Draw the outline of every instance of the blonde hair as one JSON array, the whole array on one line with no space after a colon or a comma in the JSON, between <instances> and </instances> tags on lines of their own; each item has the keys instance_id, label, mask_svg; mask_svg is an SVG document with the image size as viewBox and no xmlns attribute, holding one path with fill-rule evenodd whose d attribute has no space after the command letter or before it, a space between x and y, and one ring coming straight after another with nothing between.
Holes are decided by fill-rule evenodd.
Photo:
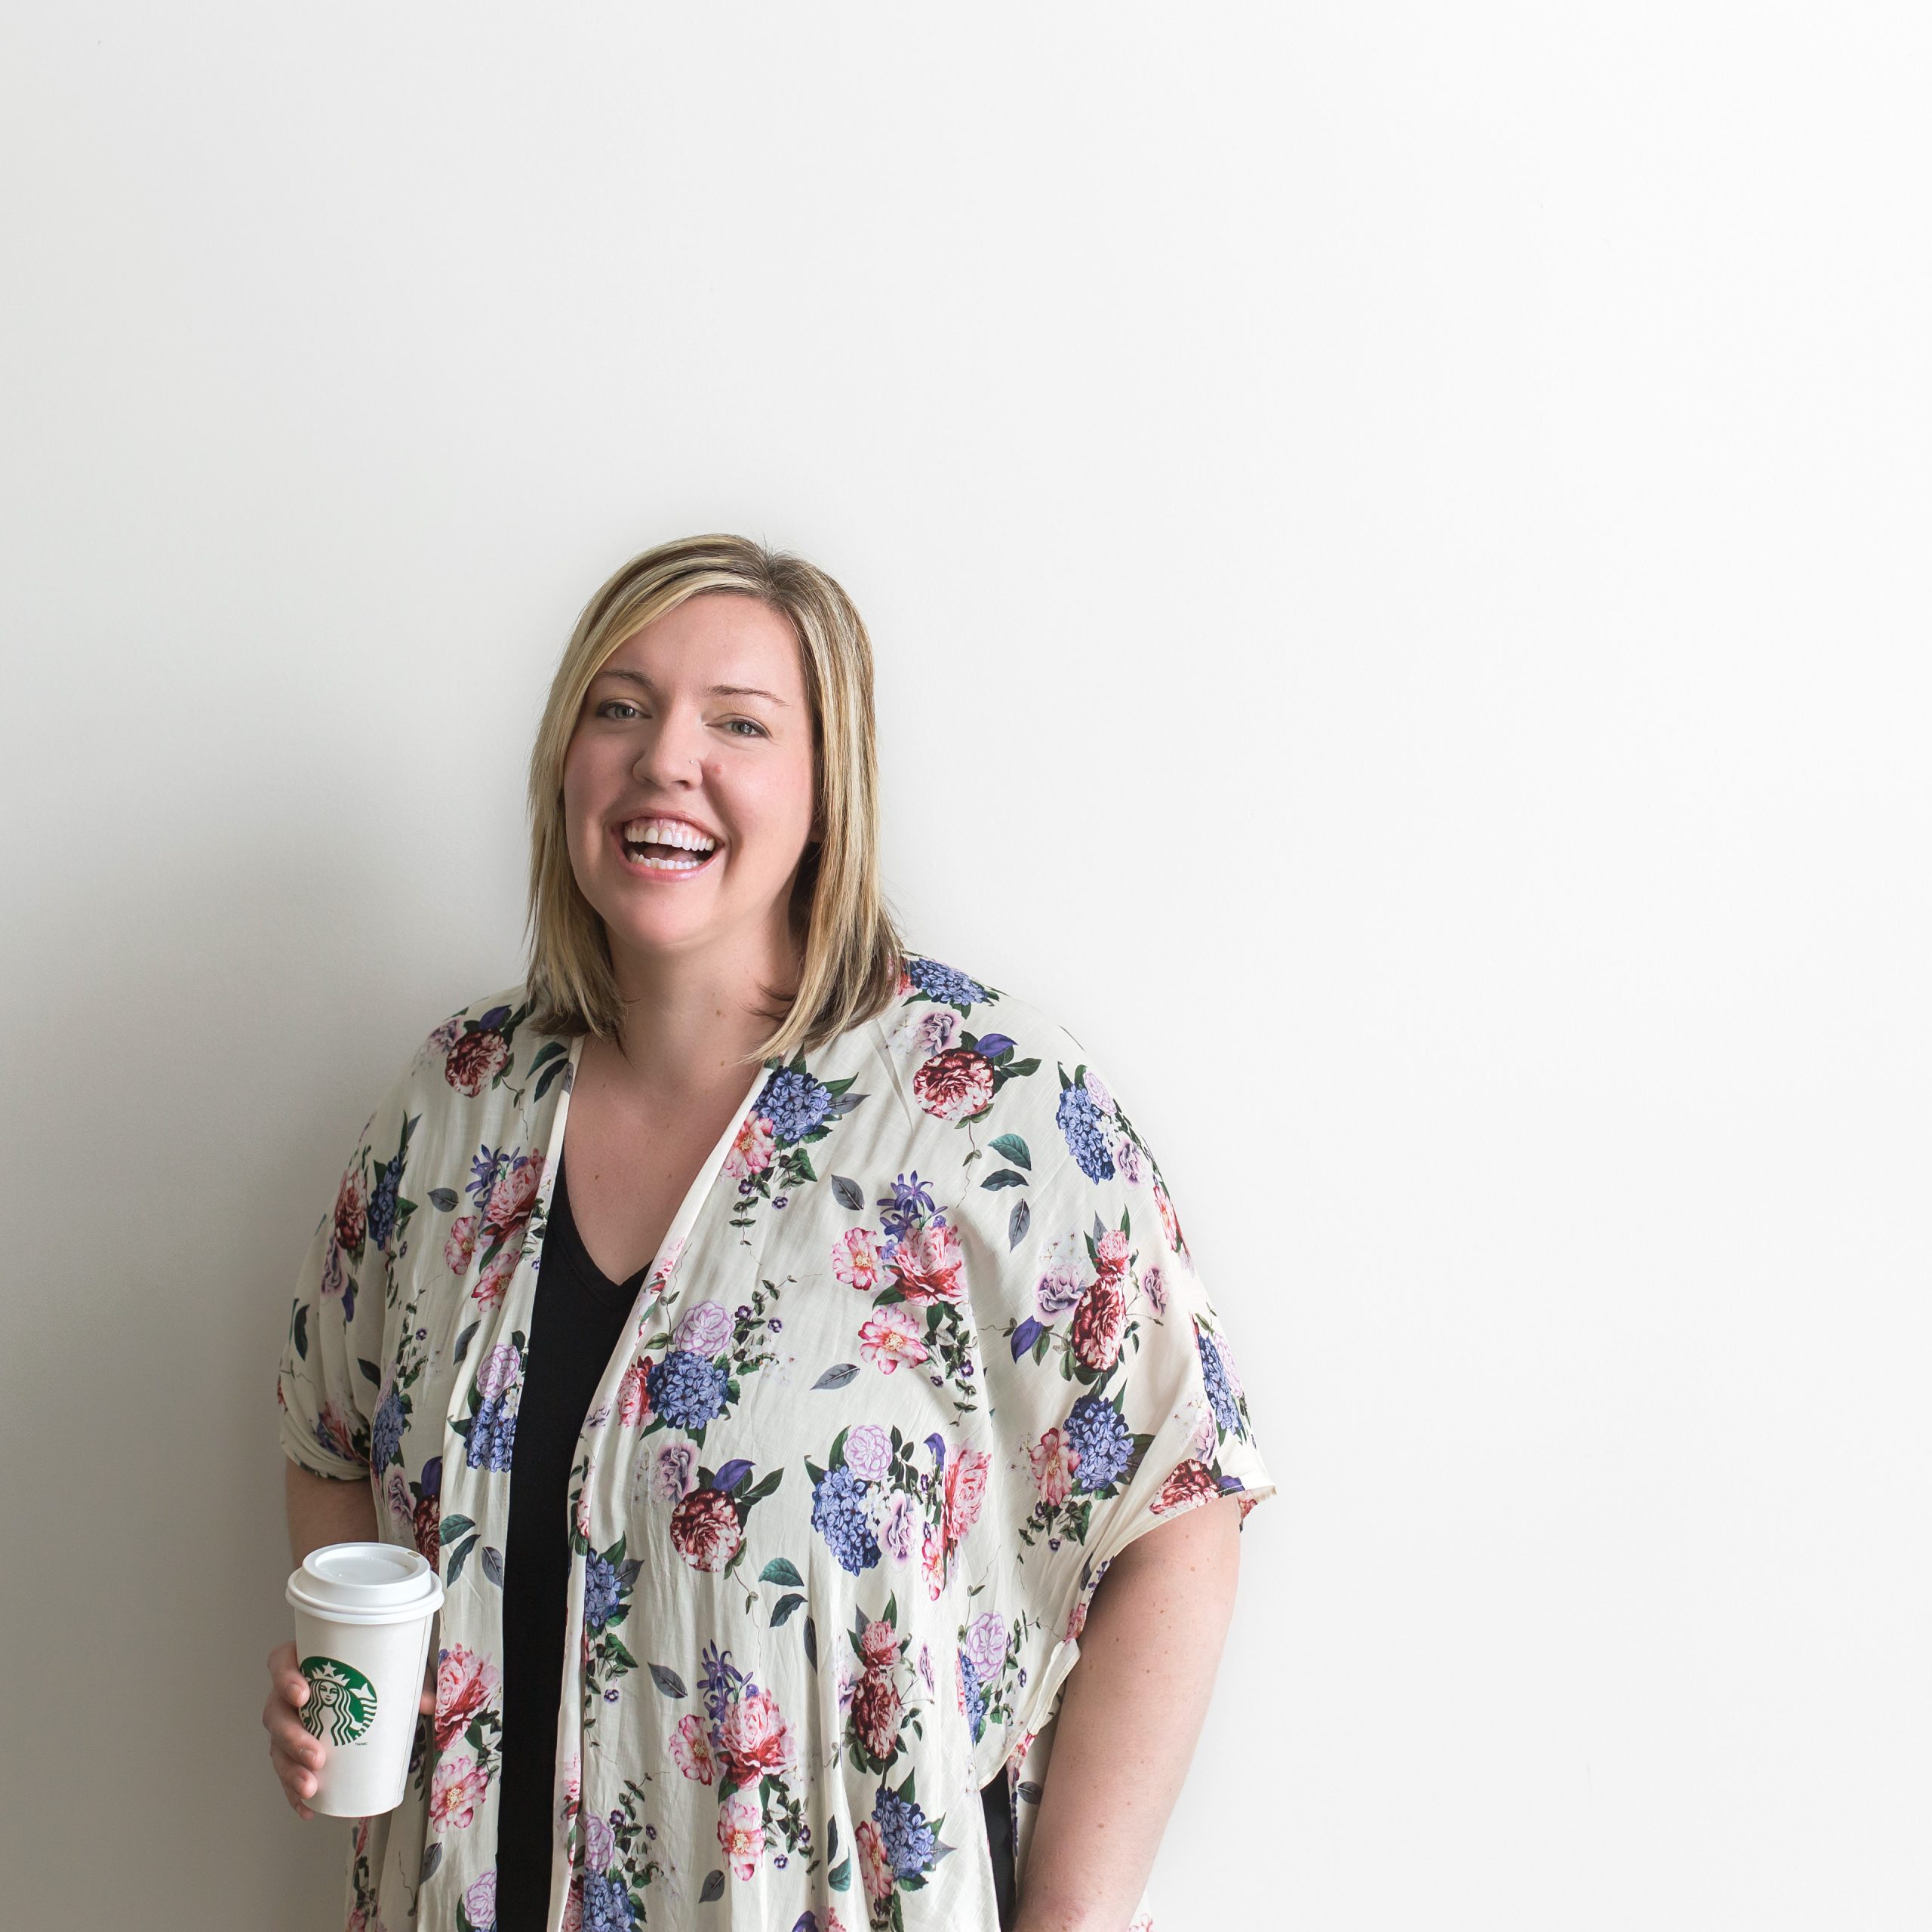
<instances>
[{"instance_id":1,"label":"blonde hair","mask_svg":"<svg viewBox=\"0 0 1932 1932\"><path fill-rule=\"evenodd\" d=\"M786 618L798 639L814 729L814 787L820 836L800 860L788 909L792 934L801 941L802 968L795 995L764 987L776 1027L755 1051L758 1059L789 1060L886 1010L900 986L904 947L880 883L878 783L870 640L857 609L838 582L806 560L734 534L706 534L664 543L632 558L607 580L582 611L554 676L531 759L528 798L532 838L528 917L530 1023L546 1034L617 1035L623 1010L604 921L579 888L569 856L563 807L564 761L589 685L618 647L646 624L696 595L726 592L751 596Z\"/></svg>"}]
</instances>

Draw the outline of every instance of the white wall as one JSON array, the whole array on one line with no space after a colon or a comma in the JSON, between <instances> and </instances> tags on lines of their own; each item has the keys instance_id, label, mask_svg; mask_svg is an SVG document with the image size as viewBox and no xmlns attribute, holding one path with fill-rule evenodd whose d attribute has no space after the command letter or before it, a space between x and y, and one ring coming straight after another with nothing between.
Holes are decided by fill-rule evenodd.
<instances>
[{"instance_id":1,"label":"white wall","mask_svg":"<svg viewBox=\"0 0 1932 1932\"><path fill-rule=\"evenodd\" d=\"M878 641L892 894L918 941L1060 1013L1137 1100L1243 1359L1281 1495L1248 1525L1242 1601L1208 1731L1156 1871L1162 1928L1922 1927L1932 1907L1927 1107L1927 29L1907 6L1715 5L604 8L14 5L0 30L7 862L11 1141L4 1394L7 1909L23 1925L333 1926L345 1828L293 1817L266 1761L261 1660L286 1620L272 1366L298 1257L372 1095L429 1021L521 971L523 760L554 660L583 598L626 555L672 534L732 528L804 551L846 583Z\"/></svg>"}]
</instances>

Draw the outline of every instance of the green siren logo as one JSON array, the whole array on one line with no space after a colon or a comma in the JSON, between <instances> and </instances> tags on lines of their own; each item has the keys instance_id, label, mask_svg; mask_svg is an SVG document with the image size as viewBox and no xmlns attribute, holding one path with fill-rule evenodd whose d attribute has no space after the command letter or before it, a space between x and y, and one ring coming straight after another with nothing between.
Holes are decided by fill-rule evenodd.
<instances>
[{"instance_id":1,"label":"green siren logo","mask_svg":"<svg viewBox=\"0 0 1932 1932\"><path fill-rule=\"evenodd\" d=\"M375 1688L368 1678L350 1666L327 1657L316 1656L302 1660L299 1666L309 1687L310 1695L298 1714L303 1727L312 1735L338 1746L352 1744L367 1735L377 1715L377 1699Z\"/></svg>"}]
</instances>

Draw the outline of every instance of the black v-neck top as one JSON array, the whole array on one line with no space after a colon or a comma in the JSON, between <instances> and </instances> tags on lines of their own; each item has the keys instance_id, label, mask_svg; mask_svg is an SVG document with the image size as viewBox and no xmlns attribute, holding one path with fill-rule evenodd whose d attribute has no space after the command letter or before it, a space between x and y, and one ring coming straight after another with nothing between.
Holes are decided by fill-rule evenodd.
<instances>
[{"instance_id":1,"label":"black v-neck top","mask_svg":"<svg viewBox=\"0 0 1932 1932\"><path fill-rule=\"evenodd\" d=\"M580 1432L597 1387L624 1332L648 1267L618 1284L604 1274L585 1250L569 1208L565 1161L560 1157L537 1286L512 1451L503 1602L503 1738L498 1835L497 1926L499 1932L546 1932L552 1854L551 1801L564 1669L569 1575L568 1486Z\"/></svg>"},{"instance_id":2,"label":"black v-neck top","mask_svg":"<svg viewBox=\"0 0 1932 1932\"><path fill-rule=\"evenodd\" d=\"M570 1209L565 1160L560 1155L537 1279L512 1450L503 1603L503 1734L497 1847L497 1932L547 1932L553 1822L549 1816L564 1666L571 1555L568 1537L569 1481L583 1420L627 1325L648 1264L620 1284L605 1275L587 1254ZM1015 1903L1008 1777L998 1775L982 1793L1001 1927L1009 1926Z\"/></svg>"}]
</instances>

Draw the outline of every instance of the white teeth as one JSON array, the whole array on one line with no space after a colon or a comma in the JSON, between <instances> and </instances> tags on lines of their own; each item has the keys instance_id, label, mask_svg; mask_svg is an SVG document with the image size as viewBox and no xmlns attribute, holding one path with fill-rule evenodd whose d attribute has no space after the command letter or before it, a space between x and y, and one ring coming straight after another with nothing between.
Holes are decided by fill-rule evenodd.
<instances>
[{"instance_id":1,"label":"white teeth","mask_svg":"<svg viewBox=\"0 0 1932 1932\"><path fill-rule=\"evenodd\" d=\"M708 853L715 848L717 841L681 821L663 819L648 819L632 822L622 827L623 836L632 843L654 842L700 853Z\"/></svg>"}]
</instances>

